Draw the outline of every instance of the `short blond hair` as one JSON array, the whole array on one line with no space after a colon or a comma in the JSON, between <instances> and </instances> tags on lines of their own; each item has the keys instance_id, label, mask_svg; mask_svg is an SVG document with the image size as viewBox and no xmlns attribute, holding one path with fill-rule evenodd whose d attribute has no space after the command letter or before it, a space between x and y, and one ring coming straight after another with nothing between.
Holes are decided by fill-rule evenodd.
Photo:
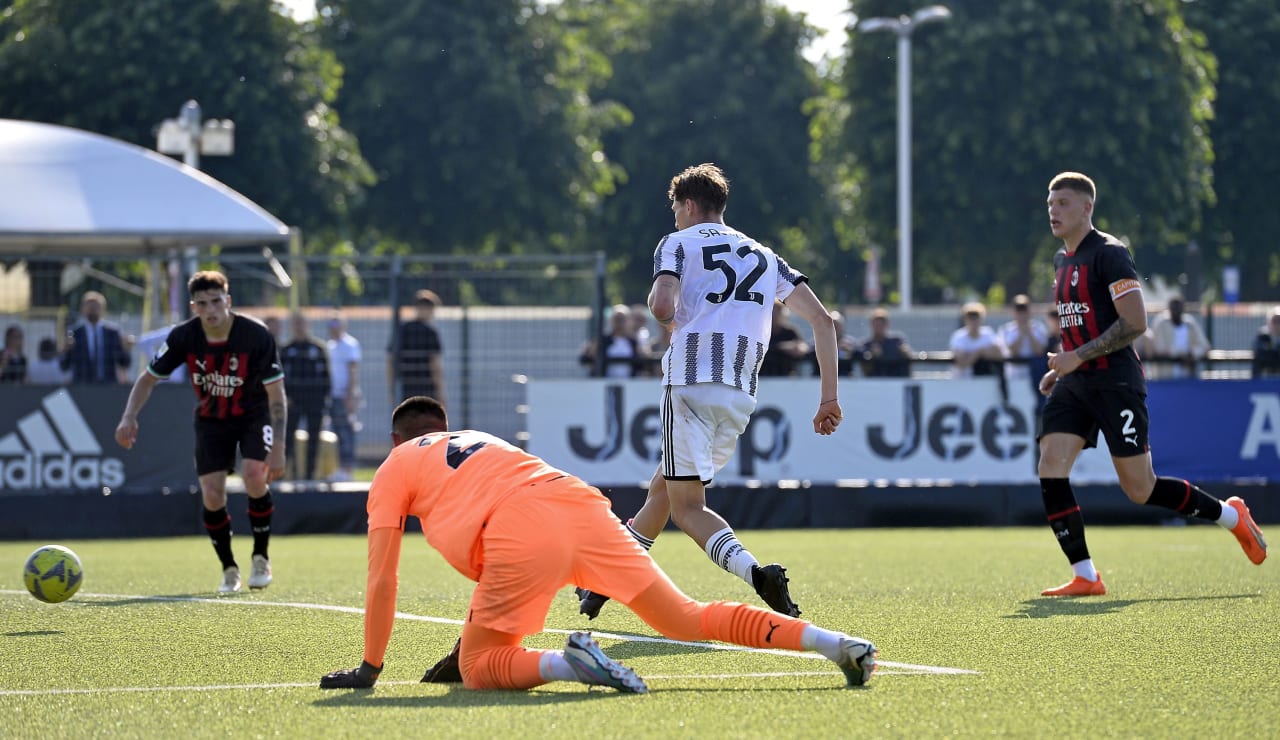
<instances>
[{"instance_id":1,"label":"short blond hair","mask_svg":"<svg viewBox=\"0 0 1280 740\"><path fill-rule=\"evenodd\" d=\"M1050 192L1065 189L1069 189L1086 195L1091 201L1096 199L1097 191L1094 181L1086 175L1076 172L1061 172L1052 179L1048 188Z\"/></svg>"}]
</instances>

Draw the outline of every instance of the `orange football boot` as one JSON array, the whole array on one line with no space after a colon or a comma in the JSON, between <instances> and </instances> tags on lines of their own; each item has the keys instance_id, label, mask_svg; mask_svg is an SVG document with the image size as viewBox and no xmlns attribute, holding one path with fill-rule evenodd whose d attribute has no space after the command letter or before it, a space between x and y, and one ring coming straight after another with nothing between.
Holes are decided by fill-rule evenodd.
<instances>
[{"instance_id":1,"label":"orange football boot","mask_svg":"<svg viewBox=\"0 0 1280 740\"><path fill-rule=\"evenodd\" d=\"M1267 545L1262 533L1252 518L1249 510L1241 498L1232 496L1225 503L1235 509L1240 517L1237 524L1231 531L1238 541L1250 561L1255 564L1260 564L1266 559L1267 551Z\"/></svg>"},{"instance_id":2,"label":"orange football boot","mask_svg":"<svg viewBox=\"0 0 1280 740\"><path fill-rule=\"evenodd\" d=\"M1076 576L1069 582L1060 586L1042 591L1040 595L1053 597L1066 596L1097 596L1106 594L1106 588L1099 571L1097 581L1090 581L1080 576Z\"/></svg>"}]
</instances>

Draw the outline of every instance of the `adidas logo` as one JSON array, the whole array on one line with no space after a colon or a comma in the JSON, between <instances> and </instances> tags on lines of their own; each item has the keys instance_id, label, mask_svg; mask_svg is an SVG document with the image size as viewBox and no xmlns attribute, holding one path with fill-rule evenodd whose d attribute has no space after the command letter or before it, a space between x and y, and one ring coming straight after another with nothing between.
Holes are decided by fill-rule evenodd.
<instances>
[{"instance_id":1,"label":"adidas logo","mask_svg":"<svg viewBox=\"0 0 1280 740\"><path fill-rule=\"evenodd\" d=\"M71 397L65 390L59 390L42 399L42 407L17 420L16 430L0 436L0 490L77 489L121 486L125 480L124 462L117 458L105 457L95 435Z\"/></svg>"}]
</instances>

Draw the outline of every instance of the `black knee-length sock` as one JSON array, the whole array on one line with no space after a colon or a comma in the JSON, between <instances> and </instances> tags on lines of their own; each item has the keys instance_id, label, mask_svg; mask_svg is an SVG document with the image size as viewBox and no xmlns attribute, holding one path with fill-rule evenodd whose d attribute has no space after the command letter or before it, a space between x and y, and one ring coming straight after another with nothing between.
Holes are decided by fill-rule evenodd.
<instances>
[{"instance_id":1,"label":"black knee-length sock","mask_svg":"<svg viewBox=\"0 0 1280 740\"><path fill-rule=\"evenodd\" d=\"M218 510L210 510L205 508L203 514L204 523L216 553L224 569L238 566L232 554L231 544L232 534L231 518L225 507Z\"/></svg>"},{"instance_id":2,"label":"black knee-length sock","mask_svg":"<svg viewBox=\"0 0 1280 740\"><path fill-rule=\"evenodd\" d=\"M1206 492L1185 480L1168 477L1158 477L1146 505L1157 506L1172 510L1187 517L1216 521L1222 516L1222 502Z\"/></svg>"},{"instance_id":3,"label":"black knee-length sock","mask_svg":"<svg viewBox=\"0 0 1280 740\"><path fill-rule=\"evenodd\" d=\"M270 537L272 516L274 508L270 490L265 495L259 498L250 498L248 504L248 513L254 541L253 554L268 557L268 546Z\"/></svg>"},{"instance_id":4,"label":"black knee-length sock","mask_svg":"<svg viewBox=\"0 0 1280 740\"><path fill-rule=\"evenodd\" d=\"M1041 490L1047 518L1060 546L1070 563L1074 564L1090 558L1085 538L1083 518L1067 478L1040 478Z\"/></svg>"}]
</instances>

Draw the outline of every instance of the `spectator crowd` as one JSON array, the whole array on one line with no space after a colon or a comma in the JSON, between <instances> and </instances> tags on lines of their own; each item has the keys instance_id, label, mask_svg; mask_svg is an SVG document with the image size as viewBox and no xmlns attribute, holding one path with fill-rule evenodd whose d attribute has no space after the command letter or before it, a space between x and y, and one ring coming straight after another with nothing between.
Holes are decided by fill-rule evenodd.
<instances>
[{"instance_id":1,"label":"spectator crowd","mask_svg":"<svg viewBox=\"0 0 1280 740\"><path fill-rule=\"evenodd\" d=\"M1006 308L1009 321L988 322L988 308L980 302L965 303L946 344L950 354L918 353L903 332L892 327L893 315L882 307L860 315L865 334L854 335L843 312L829 312L836 330L838 373L845 377L907 378L927 360L942 375L941 357L949 358L949 377L997 376L1007 386L1024 382L1034 387L1047 368L1047 354L1061 350L1061 334L1055 305L1038 313L1028 295L1017 295ZM364 354L340 309L308 314L317 321L315 333L302 313L259 316L273 331L289 383L289 447L297 429L318 440L322 430L336 438L337 462L330 481L350 481L356 465L356 436L365 399L359 380ZM6 325L0 355L0 384L62 385L69 384L127 384L136 373L135 353L152 356L172 327L164 327L135 338L109 319L107 297L93 289L81 294L75 318L60 340L54 334L32 338L22 322ZM672 326L652 322L648 306L617 304L607 309L603 332L580 345L577 359L586 374L611 378L661 377L661 361L671 342ZM386 352L388 400L393 403L408 395L423 394L445 401L444 350L434 318L441 299L432 291L423 289L414 295L411 316L394 327ZM1180 296L1172 296L1162 310L1151 314L1148 332L1135 343L1151 378L1194 378L1204 367L1211 348L1205 329ZM813 345L794 323L786 306L778 302L772 309L770 342L759 374L770 377L816 376ZM1280 306L1271 308L1253 340L1247 360L1252 378L1280 377ZM317 445L310 445L295 475L308 480L317 478ZM187 382L176 373L173 382Z\"/></svg>"}]
</instances>

